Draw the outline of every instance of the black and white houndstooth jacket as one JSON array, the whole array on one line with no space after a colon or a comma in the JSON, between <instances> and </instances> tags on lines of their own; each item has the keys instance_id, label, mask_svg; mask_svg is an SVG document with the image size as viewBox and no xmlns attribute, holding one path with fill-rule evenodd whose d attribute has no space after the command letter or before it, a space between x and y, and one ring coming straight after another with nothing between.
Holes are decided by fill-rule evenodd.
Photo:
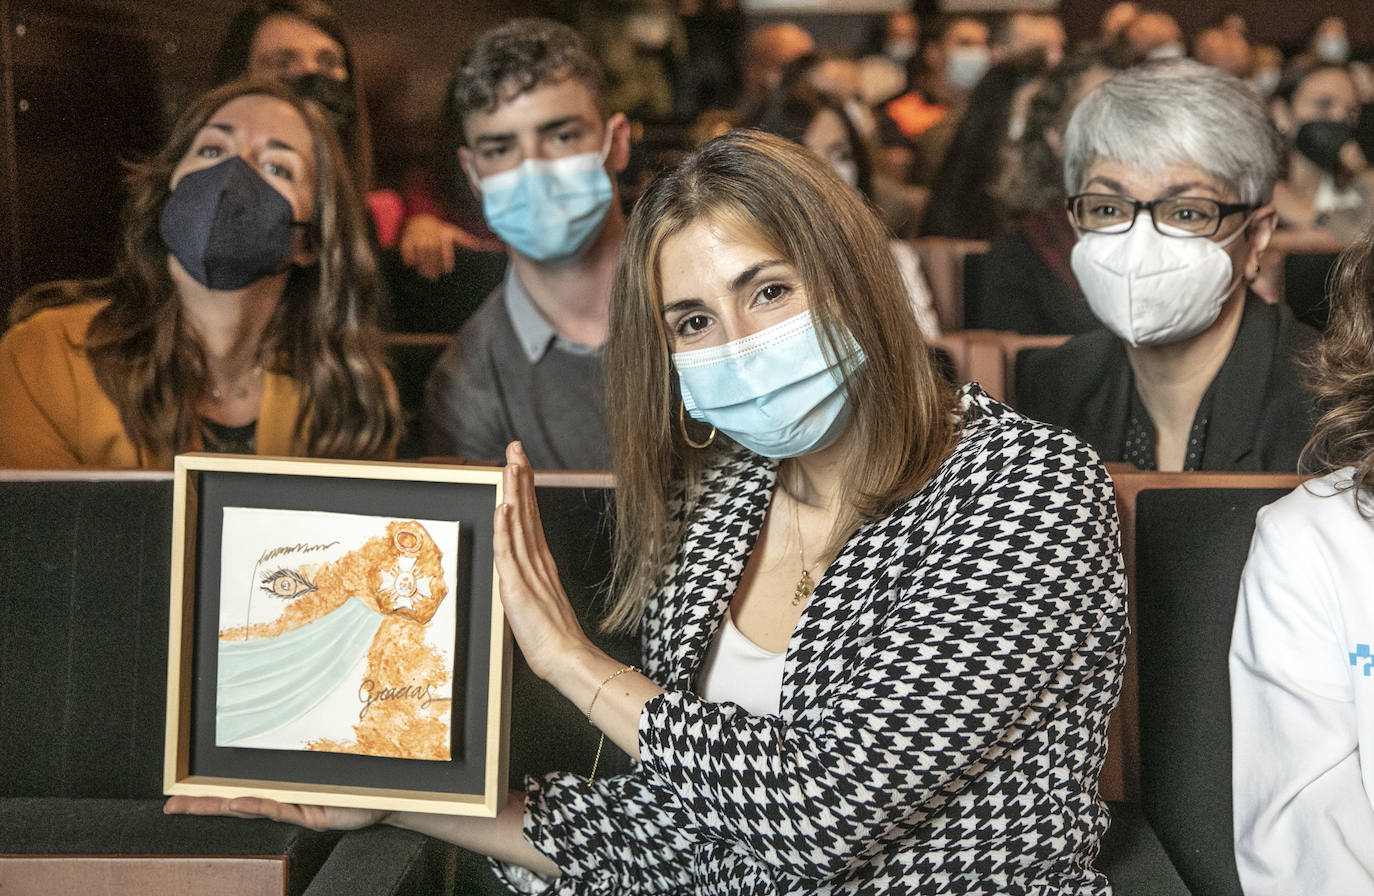
<instances>
[{"instance_id":1,"label":"black and white houndstooth jacket","mask_svg":"<svg viewBox=\"0 0 1374 896\"><path fill-rule=\"evenodd\" d=\"M1126 621L1125 588L1111 485L1095 454L1071 434L1021 417L970 385L961 396L967 420L958 446L925 488L887 517L862 527L827 570L789 642L779 716L762 717L694 696L697 672L743 569L774 485L776 464L739 451L708 473L681 550L644 622L645 674L668 690L645 705L639 727L641 764L630 774L593 782L565 773L527 782L526 836L565 872L551 892L574 894L1106 894L1108 883L1090 864L1108 819L1096 793L1109 713L1118 695Z\"/></svg>"}]
</instances>

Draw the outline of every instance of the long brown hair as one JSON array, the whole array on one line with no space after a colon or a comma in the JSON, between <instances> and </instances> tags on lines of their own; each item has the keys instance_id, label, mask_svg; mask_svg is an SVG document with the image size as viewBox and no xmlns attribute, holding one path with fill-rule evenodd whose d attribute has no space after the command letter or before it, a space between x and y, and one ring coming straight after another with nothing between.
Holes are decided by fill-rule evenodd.
<instances>
[{"instance_id":1,"label":"long brown hair","mask_svg":"<svg viewBox=\"0 0 1374 896\"><path fill-rule=\"evenodd\" d=\"M708 453L690 448L677 424L681 398L662 315L659 257L664 242L696 221L711 220L755 236L798 269L829 358L847 333L862 350L866 361L843 384L853 409L850 439L854 458L862 458L844 484L843 505L827 551L835 553L863 521L879 518L919 489L949 452L956 428L953 389L935 371L915 320L883 226L870 208L822 160L792 142L756 131L736 131L710 141L653 184L632 213L614 282L609 336L605 354L609 423L617 481L614 587L617 596L606 621L609 628L629 628L638 621L654 579L671 559L682 532L671 523L669 507L676 494L688 494L709 462Z\"/></svg>"},{"instance_id":2,"label":"long brown hair","mask_svg":"<svg viewBox=\"0 0 1374 896\"><path fill-rule=\"evenodd\" d=\"M295 427L308 456L356 458L383 456L393 445L400 426L399 405L382 350L377 318L383 293L358 196L333 131L316 108L277 84L236 82L206 93L181 116L163 150L130 170L130 198L124 212L121 257L114 276L99 281L67 282L38 288L21 302L26 310L83 300L110 299L92 320L87 336L87 352L101 387L117 407L126 432L150 466L169 466L172 455L193 445L198 422L195 405L206 384L205 354L185 321L168 266L168 251L159 233L160 212L169 195L171 174L191 146L195 136L217 110L240 96L263 94L291 105L305 122L312 137L316 201L307 232L317 258L309 267L293 267L275 313L265 330L260 355L267 370L292 377L301 391L301 404Z\"/></svg>"},{"instance_id":3,"label":"long brown hair","mask_svg":"<svg viewBox=\"0 0 1374 896\"><path fill-rule=\"evenodd\" d=\"M1308 383L1315 395L1320 416L1303 454L1303 468L1326 473L1347 466L1354 467L1353 483L1363 498L1374 498L1374 228L1370 228L1340 256L1330 282L1331 313L1325 333L1318 345L1314 360L1308 366ZM1367 505L1359 503L1363 513Z\"/></svg>"}]
</instances>

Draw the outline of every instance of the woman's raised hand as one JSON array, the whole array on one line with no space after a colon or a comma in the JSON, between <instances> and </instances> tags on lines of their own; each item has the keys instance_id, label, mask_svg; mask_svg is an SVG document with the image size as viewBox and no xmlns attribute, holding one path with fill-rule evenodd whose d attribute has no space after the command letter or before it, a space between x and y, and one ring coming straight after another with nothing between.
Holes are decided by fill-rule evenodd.
<instances>
[{"instance_id":1,"label":"woman's raised hand","mask_svg":"<svg viewBox=\"0 0 1374 896\"><path fill-rule=\"evenodd\" d=\"M250 797L229 798L210 797L171 796L164 806L164 814L211 815L247 818L263 818L297 825L319 831L328 830L351 830L365 827L382 822L388 813L380 810L288 804L262 798Z\"/></svg>"},{"instance_id":2,"label":"woman's raised hand","mask_svg":"<svg viewBox=\"0 0 1374 896\"><path fill-rule=\"evenodd\" d=\"M547 547L535 497L533 472L520 442L513 442L507 447L503 503L497 507L494 520L495 560L500 580L500 595L513 633L531 669L546 681L581 650L592 648L561 585L555 563Z\"/></svg>"}]
</instances>

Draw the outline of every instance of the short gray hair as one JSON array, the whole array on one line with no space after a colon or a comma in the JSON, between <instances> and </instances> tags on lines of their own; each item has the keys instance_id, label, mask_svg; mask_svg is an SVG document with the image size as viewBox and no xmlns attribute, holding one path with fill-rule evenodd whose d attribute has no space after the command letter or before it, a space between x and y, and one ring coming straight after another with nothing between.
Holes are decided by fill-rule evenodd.
<instances>
[{"instance_id":1,"label":"short gray hair","mask_svg":"<svg viewBox=\"0 0 1374 896\"><path fill-rule=\"evenodd\" d=\"M1066 190L1071 195L1079 191L1086 171L1096 160L1103 159L1153 172L1174 164L1194 164L1233 190L1241 203L1262 204L1270 201L1284 151L1283 139L1255 93L1237 78L1189 59L1175 59L1144 64L1118 73L1089 93L1077 106L1067 126L1064 139L1064 173Z\"/></svg>"}]
</instances>

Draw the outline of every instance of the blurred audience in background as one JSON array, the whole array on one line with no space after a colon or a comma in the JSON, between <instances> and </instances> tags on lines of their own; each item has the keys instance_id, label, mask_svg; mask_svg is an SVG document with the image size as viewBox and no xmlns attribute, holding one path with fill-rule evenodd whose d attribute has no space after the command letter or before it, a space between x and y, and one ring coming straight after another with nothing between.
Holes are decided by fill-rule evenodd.
<instances>
[{"instance_id":1,"label":"blurred audience in background","mask_svg":"<svg viewBox=\"0 0 1374 896\"><path fill-rule=\"evenodd\" d=\"M1092 49L1104 50L1113 46L1119 39L1126 28L1141 12L1140 5L1132 0L1120 0L1120 2L1113 3L1104 10L1099 21L1099 33Z\"/></svg>"},{"instance_id":2,"label":"blurred audience in background","mask_svg":"<svg viewBox=\"0 0 1374 896\"><path fill-rule=\"evenodd\" d=\"M907 92L885 104L879 117L879 132L885 158L885 169L901 180L928 185L933 178L942 152L954 130L948 123L936 136L926 139L927 133L952 113L957 115L969 94L991 65L990 32L986 22L972 16L947 16L936 20L928 30L920 55L920 72L913 80Z\"/></svg>"},{"instance_id":3,"label":"blurred audience in background","mask_svg":"<svg viewBox=\"0 0 1374 896\"><path fill-rule=\"evenodd\" d=\"M809 33L794 23L785 21L761 25L749 33L740 62L741 82L739 94L730 107L708 109L698 118L692 130L693 142L700 142L723 133L754 115L757 109L781 83L788 65L816 51L815 42Z\"/></svg>"},{"instance_id":4,"label":"blurred audience in background","mask_svg":"<svg viewBox=\"0 0 1374 896\"><path fill-rule=\"evenodd\" d=\"M1187 54L1182 31L1173 16L1163 11L1150 9L1139 11L1125 26L1118 35L1113 47L1119 65L1131 65L1150 60L1181 57Z\"/></svg>"},{"instance_id":5,"label":"blurred audience in background","mask_svg":"<svg viewBox=\"0 0 1374 896\"><path fill-rule=\"evenodd\" d=\"M938 333L936 306L950 327L964 317L971 326L1047 335L1084 333L1099 324L1071 261L1084 229L1071 226L1063 176L1064 133L1076 105L1114 71L1182 55L1242 81L1263 102L1285 143L1272 203L1277 233L1254 291L1268 300L1295 299L1298 279L1282 276L1284 253L1333 253L1352 240L1374 213L1374 79L1364 47L1341 16L1318 16L1300 42L1275 47L1273 22L1248 22L1244 9L1224 9L1204 27L1185 31L1168 11L1133 1L1103 8L1098 29L1068 58L1065 23L1053 13L1023 9L984 15L934 11L922 4L870 16L860 27L832 29L822 13L789 20L780 12L750 12L737 0L614 0L570 3L562 15L605 77L539 71L481 109L471 109L450 89L435 120L436 160L429 171L390 172L386 189L374 189L373 147L356 54L339 16L325 0L253 0L233 13L212 64L215 83L247 78L276 81L320 108L345 152L352 181L367 198L374 250L384 287L378 294L384 324L397 331L453 333L475 314L486 296L528 295L533 316L558 335L552 345L597 351L606 287L601 278L613 265L620 218L654 176L705 138L745 124L779 133L820 153L878 210L894 237L893 247L926 335ZM493 185L505 189L504 175L526 190L566 156L612 184L606 212L598 205L591 230L601 235L571 253L540 258L491 206ZM587 90L565 110L568 120L586 118L587 102L595 108L571 153L521 145L509 170L478 151L470 127L554 86ZM489 387L502 366L491 354L432 402L431 432L442 430L444 412L456 420L466 390ZM500 456L494 436L476 449L458 438L431 441L433 453ZM538 122L522 120L502 133L517 145ZM533 213L527 231L551 231L556 216ZM552 465L593 465L605 455L554 458ZM946 250L975 256L947 271L939 259ZM1303 295L1320 302L1320 258ZM445 364L454 378L456 348ZM591 146L593 130L608 143Z\"/></svg>"},{"instance_id":6,"label":"blurred audience in background","mask_svg":"<svg viewBox=\"0 0 1374 896\"><path fill-rule=\"evenodd\" d=\"M922 235L987 240L1003 229L1004 217L1000 202L993 196L993 186L1002 171L1004 147L1008 141L1015 102L1022 88L1043 72L1043 61L1034 56L1028 59L1010 60L997 63L976 86L951 138L932 183L930 199L923 217L920 231Z\"/></svg>"},{"instance_id":7,"label":"blurred audience in background","mask_svg":"<svg viewBox=\"0 0 1374 896\"><path fill-rule=\"evenodd\" d=\"M806 84L797 84L786 92L775 94L760 110L749 126L783 137L805 146L833 167L843 180L874 204L872 165L868 148L860 133L839 102ZM919 259L909 242L893 238L889 244L911 301L911 306L924 335L928 338L939 335L940 327L928 284L920 267Z\"/></svg>"},{"instance_id":8,"label":"blurred audience in background","mask_svg":"<svg viewBox=\"0 0 1374 896\"><path fill-rule=\"evenodd\" d=\"M1354 136L1361 109L1355 81L1346 65L1310 60L1292 65L1278 84L1270 104L1271 115L1288 142L1285 172L1274 193L1280 228L1317 241L1327 237L1341 245L1355 240L1369 219L1374 185L1374 175Z\"/></svg>"},{"instance_id":9,"label":"blurred audience in background","mask_svg":"<svg viewBox=\"0 0 1374 896\"><path fill-rule=\"evenodd\" d=\"M1192 56L1200 62L1242 79L1250 78L1254 62L1252 48L1243 33L1235 29L1221 26L1215 26L1201 31L1194 37L1192 45Z\"/></svg>"},{"instance_id":10,"label":"blurred audience in background","mask_svg":"<svg viewBox=\"0 0 1374 896\"><path fill-rule=\"evenodd\" d=\"M1065 209L1066 195L1063 184L1063 134L1077 101L1113 74L1102 53L1086 52L1070 57L1050 74L1031 100L1023 135L1003 148L1001 170L990 192L1000 206L1007 228L992 238L966 314L976 309L976 318L969 326L1034 334L1074 334L1094 329L1099 325L1086 302L1069 262L1076 236Z\"/></svg>"}]
</instances>

